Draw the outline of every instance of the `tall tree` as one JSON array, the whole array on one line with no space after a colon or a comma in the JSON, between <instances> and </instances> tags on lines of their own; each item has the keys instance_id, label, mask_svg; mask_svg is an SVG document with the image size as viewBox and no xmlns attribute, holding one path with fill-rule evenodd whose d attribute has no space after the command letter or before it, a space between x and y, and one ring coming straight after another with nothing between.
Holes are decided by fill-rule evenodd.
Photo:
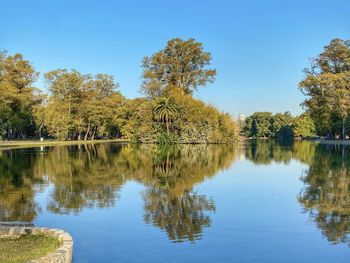
<instances>
[{"instance_id":1,"label":"tall tree","mask_svg":"<svg viewBox=\"0 0 350 263\"><path fill-rule=\"evenodd\" d=\"M76 118L79 113L78 109L83 99L84 83L86 77L77 71L75 70L69 71L65 69L56 69L45 74L45 78L48 84L48 89L51 95L48 107L48 111L49 123L48 121L49 131L60 139L68 139L75 128L76 123L75 122Z\"/></svg>"},{"instance_id":2,"label":"tall tree","mask_svg":"<svg viewBox=\"0 0 350 263\"><path fill-rule=\"evenodd\" d=\"M27 60L25 60L21 54L16 54L12 56L8 55L6 51L0 51L0 121L1 125L0 137L8 138L22 138L27 135L34 135L33 132L35 130L32 113L32 106L40 102L41 98L40 91L33 86L33 84L37 78L38 74Z\"/></svg>"},{"instance_id":3,"label":"tall tree","mask_svg":"<svg viewBox=\"0 0 350 263\"><path fill-rule=\"evenodd\" d=\"M324 50L315 60L316 64L316 68L321 72L326 73L335 73L333 74L344 72L350 70L350 41L346 40L338 39L332 39L329 45L325 46Z\"/></svg>"},{"instance_id":4,"label":"tall tree","mask_svg":"<svg viewBox=\"0 0 350 263\"><path fill-rule=\"evenodd\" d=\"M211 53L203 51L203 44L192 39L185 40L176 38L169 41L164 49L154 54L150 57L145 57L143 61L143 76L144 80L142 86L142 90L147 96L152 97L166 96L169 89L177 88L181 90L183 94L190 94L200 86L205 86L206 84L214 81L216 73L216 69L207 69L207 66L210 65L211 59Z\"/></svg>"},{"instance_id":5,"label":"tall tree","mask_svg":"<svg viewBox=\"0 0 350 263\"><path fill-rule=\"evenodd\" d=\"M311 60L311 66L304 70L306 77L298 84L301 90L307 97L303 104L307 108L319 131L326 133L333 132L338 120L341 124L341 133L343 140L346 135L346 122L349 117L350 111L350 82L349 78L350 74L350 42L345 40L337 39L333 39L329 45L325 46L324 51L315 58Z\"/></svg>"}]
</instances>

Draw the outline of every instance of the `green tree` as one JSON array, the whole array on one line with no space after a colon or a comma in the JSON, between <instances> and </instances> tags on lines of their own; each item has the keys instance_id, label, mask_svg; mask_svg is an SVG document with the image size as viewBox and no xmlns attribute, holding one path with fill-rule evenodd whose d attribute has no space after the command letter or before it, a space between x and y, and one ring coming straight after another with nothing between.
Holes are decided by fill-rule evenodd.
<instances>
[{"instance_id":1,"label":"green tree","mask_svg":"<svg viewBox=\"0 0 350 263\"><path fill-rule=\"evenodd\" d=\"M69 71L65 69L57 69L49 72L45 74L45 78L48 84L48 89L51 95L48 107L48 122L49 130L53 135L59 139L69 139L75 128L75 120L78 113L79 106L83 99L83 94L84 76L76 70Z\"/></svg>"},{"instance_id":2,"label":"green tree","mask_svg":"<svg viewBox=\"0 0 350 263\"><path fill-rule=\"evenodd\" d=\"M316 132L315 125L308 113L303 113L295 118L293 124L293 133L294 137L311 137L316 135Z\"/></svg>"},{"instance_id":3,"label":"green tree","mask_svg":"<svg viewBox=\"0 0 350 263\"><path fill-rule=\"evenodd\" d=\"M302 105L308 110L310 116L314 121L317 129L321 134L330 133L336 133L336 127L338 122L340 122L342 139L344 139L346 134L346 123L349 117L350 107L350 42L339 39L334 39L325 47L323 52L317 57L311 61L311 66L304 70L306 77L299 83L299 87L307 98Z\"/></svg>"},{"instance_id":4,"label":"green tree","mask_svg":"<svg viewBox=\"0 0 350 263\"><path fill-rule=\"evenodd\" d=\"M248 137L270 137L272 134L272 113L268 112L255 112L250 116L246 118L244 132Z\"/></svg>"},{"instance_id":5,"label":"green tree","mask_svg":"<svg viewBox=\"0 0 350 263\"><path fill-rule=\"evenodd\" d=\"M119 84L115 82L112 76L104 74L90 75L84 75L74 70L70 71L59 69L45 74L48 84L48 88L51 94L47 107L46 122L48 128L49 134L60 139L76 139L80 140L83 136L86 141L89 138L94 139L97 137L108 137L112 136L117 137L120 135L120 129L122 114L122 109L125 99L117 90Z\"/></svg>"},{"instance_id":6,"label":"green tree","mask_svg":"<svg viewBox=\"0 0 350 263\"><path fill-rule=\"evenodd\" d=\"M21 54L16 54L12 56L8 55L6 51L0 51L0 138L2 137L8 139L24 138L27 136L35 136L35 124L33 120L33 115L32 110L33 106L39 103L42 98L39 90L32 86L37 78L38 74L27 60L25 60Z\"/></svg>"},{"instance_id":7,"label":"green tree","mask_svg":"<svg viewBox=\"0 0 350 263\"><path fill-rule=\"evenodd\" d=\"M183 94L191 94L200 86L204 86L209 82L213 82L216 74L216 69L207 69L207 67L211 61L211 54L203 50L202 43L197 42L193 39L189 39L185 41L178 38L176 38L169 41L164 49L156 53L150 57L145 57L143 61L143 76L144 80L142 86L142 91L148 96L152 98L157 97L167 96L169 89L177 88L180 89Z\"/></svg>"},{"instance_id":8,"label":"green tree","mask_svg":"<svg viewBox=\"0 0 350 263\"><path fill-rule=\"evenodd\" d=\"M277 113L272 116L271 121L271 136L273 137L277 136L280 132L281 129L285 127L291 126L293 122L293 117L292 117L290 112L286 111L288 112L282 113Z\"/></svg>"},{"instance_id":9,"label":"green tree","mask_svg":"<svg viewBox=\"0 0 350 263\"><path fill-rule=\"evenodd\" d=\"M335 74L343 72L350 70L350 40L344 40L336 38L331 41L329 45L325 46L324 50L315 60L317 66L313 68L321 72L326 73L331 73Z\"/></svg>"}]
</instances>

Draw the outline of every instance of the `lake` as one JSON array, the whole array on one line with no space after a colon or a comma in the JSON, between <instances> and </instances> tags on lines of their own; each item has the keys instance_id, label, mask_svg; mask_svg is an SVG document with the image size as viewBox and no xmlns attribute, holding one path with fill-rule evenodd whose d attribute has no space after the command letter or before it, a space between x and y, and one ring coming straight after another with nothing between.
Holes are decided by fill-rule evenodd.
<instances>
[{"instance_id":1,"label":"lake","mask_svg":"<svg viewBox=\"0 0 350 263\"><path fill-rule=\"evenodd\" d=\"M74 241L74 262L319 262L350 262L350 147L321 145L310 142L296 142L292 145L282 146L272 141L258 141L237 146L217 145L173 145L169 146L124 144L113 143L16 149L0 151L0 221L29 221L40 227L61 228L72 234Z\"/></svg>"}]
</instances>

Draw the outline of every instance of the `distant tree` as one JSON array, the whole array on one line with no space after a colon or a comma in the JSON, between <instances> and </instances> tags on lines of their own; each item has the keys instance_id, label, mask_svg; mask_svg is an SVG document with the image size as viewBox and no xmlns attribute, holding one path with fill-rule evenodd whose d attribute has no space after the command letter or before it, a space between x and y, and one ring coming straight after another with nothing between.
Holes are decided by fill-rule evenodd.
<instances>
[{"instance_id":1,"label":"distant tree","mask_svg":"<svg viewBox=\"0 0 350 263\"><path fill-rule=\"evenodd\" d=\"M277 113L271 117L271 136L273 137L277 136L280 132L280 130L284 128L284 131L288 131L283 127L288 127L292 125L293 121L293 118L290 112L286 111L288 112L282 113Z\"/></svg>"},{"instance_id":2,"label":"distant tree","mask_svg":"<svg viewBox=\"0 0 350 263\"><path fill-rule=\"evenodd\" d=\"M261 137L270 138L284 138L291 137L292 139L291 133L292 135L291 129L292 131L293 118L290 112L286 111L288 112L272 114L271 112L256 112L246 118L245 123L243 129L243 133L246 137L263 138Z\"/></svg>"},{"instance_id":3,"label":"distant tree","mask_svg":"<svg viewBox=\"0 0 350 263\"><path fill-rule=\"evenodd\" d=\"M169 41L164 49L156 53L150 57L145 57L143 61L143 76L144 80L142 86L142 90L148 97L158 97L167 96L167 92L171 89L176 88L180 89L183 94L191 94L200 86L205 86L206 84L214 81L216 73L216 69L209 69L205 68L211 63L211 54L203 50L202 43L197 42L193 39L189 39L185 41L178 38L176 38Z\"/></svg>"},{"instance_id":4,"label":"distant tree","mask_svg":"<svg viewBox=\"0 0 350 263\"><path fill-rule=\"evenodd\" d=\"M295 118L293 124L293 133L294 137L311 137L316 135L316 131L314 123L309 114L305 113L303 113Z\"/></svg>"},{"instance_id":5,"label":"distant tree","mask_svg":"<svg viewBox=\"0 0 350 263\"><path fill-rule=\"evenodd\" d=\"M256 112L251 115L251 116L247 117L245 122L246 124L244 129L246 136L251 137L270 137L272 134L272 113L268 112Z\"/></svg>"},{"instance_id":6,"label":"distant tree","mask_svg":"<svg viewBox=\"0 0 350 263\"><path fill-rule=\"evenodd\" d=\"M159 121L164 121L166 125L167 133L169 136L169 128L171 119L175 117L178 112L178 110L172 98L160 98L157 102L154 112L155 118Z\"/></svg>"}]
</instances>

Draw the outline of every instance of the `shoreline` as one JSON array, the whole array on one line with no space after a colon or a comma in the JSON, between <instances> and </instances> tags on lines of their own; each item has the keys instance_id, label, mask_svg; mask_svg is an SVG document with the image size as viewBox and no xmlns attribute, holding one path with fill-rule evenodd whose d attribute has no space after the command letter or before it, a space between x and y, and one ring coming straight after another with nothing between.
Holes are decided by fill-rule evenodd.
<instances>
[{"instance_id":1,"label":"shoreline","mask_svg":"<svg viewBox=\"0 0 350 263\"><path fill-rule=\"evenodd\" d=\"M86 140L60 141L56 140L38 141L32 140L34 141L14 141L0 141L0 150L16 149L36 147L43 147L58 146L81 145L89 144L112 143L122 143L145 144L158 144L154 142L146 143L141 143L143 142L136 143L126 139L108 139L106 140ZM168 145L174 145L178 144L179 145L189 144L194 145L202 144L211 145L226 145L239 144L245 140L238 140L237 142L231 143L212 143L192 142L188 142L184 143L184 142L171 143Z\"/></svg>"},{"instance_id":2,"label":"shoreline","mask_svg":"<svg viewBox=\"0 0 350 263\"><path fill-rule=\"evenodd\" d=\"M333 140L317 139L306 139L308 138L302 139L298 138L294 138L294 142L297 141L307 141L319 144L330 145L350 145L350 139L346 140ZM260 140L264 141L271 140L275 140L275 138L245 138L244 137L243 142L246 141Z\"/></svg>"},{"instance_id":3,"label":"shoreline","mask_svg":"<svg viewBox=\"0 0 350 263\"><path fill-rule=\"evenodd\" d=\"M317 139L313 140L307 140L310 141L320 144L338 145L350 145L350 140L330 140L320 139Z\"/></svg>"},{"instance_id":4,"label":"shoreline","mask_svg":"<svg viewBox=\"0 0 350 263\"><path fill-rule=\"evenodd\" d=\"M86 140L64 141L54 140L38 141L32 140L34 141L0 141L0 150L14 149L19 148L25 148L36 147L45 146L76 145L92 144L105 143L115 142L124 143L129 142L128 140L124 139L109 139L105 140Z\"/></svg>"}]
</instances>

